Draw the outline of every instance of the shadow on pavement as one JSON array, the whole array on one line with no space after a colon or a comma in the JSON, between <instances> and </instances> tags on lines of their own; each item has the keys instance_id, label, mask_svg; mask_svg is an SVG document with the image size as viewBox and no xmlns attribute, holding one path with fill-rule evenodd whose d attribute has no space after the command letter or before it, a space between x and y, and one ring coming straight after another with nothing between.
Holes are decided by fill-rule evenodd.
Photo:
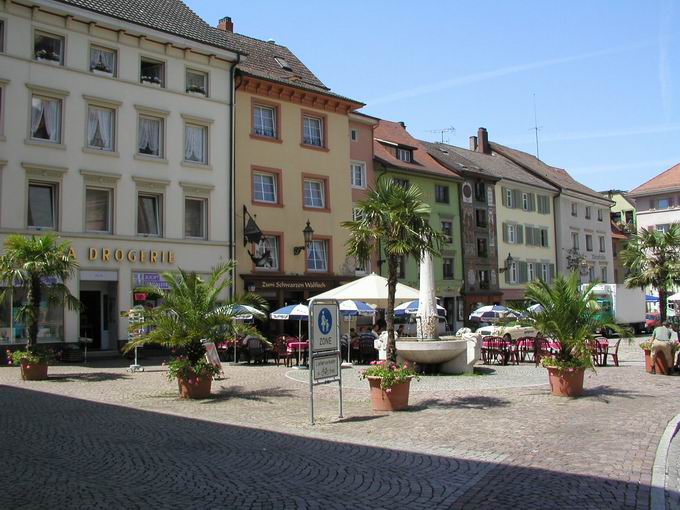
<instances>
[{"instance_id":1,"label":"shadow on pavement","mask_svg":"<svg viewBox=\"0 0 680 510\"><path fill-rule=\"evenodd\" d=\"M648 508L650 488L633 475L630 481L537 468L454 455L433 455L367 446L218 423L100 403L7 386L0 386L0 429L4 435L0 445L3 473L3 489L0 493L0 508L63 509L90 508L310 508L393 509L429 508L468 509Z\"/></svg>"},{"instance_id":2,"label":"shadow on pavement","mask_svg":"<svg viewBox=\"0 0 680 510\"><path fill-rule=\"evenodd\" d=\"M629 399L631 399L650 395L648 395L635 391L605 385L595 386L596 387L585 388L581 398L591 398L602 401L609 404L609 399L606 397L619 397Z\"/></svg>"},{"instance_id":3,"label":"shadow on pavement","mask_svg":"<svg viewBox=\"0 0 680 510\"><path fill-rule=\"evenodd\" d=\"M49 381L60 382L73 382L77 381L94 382L100 382L118 380L130 378L130 374L111 372L84 372L80 373L68 373L50 374L48 377Z\"/></svg>"},{"instance_id":4,"label":"shadow on pavement","mask_svg":"<svg viewBox=\"0 0 680 510\"><path fill-rule=\"evenodd\" d=\"M214 381L213 392L211 398L205 400L206 403L217 402L234 399L241 399L257 401L265 401L271 398L284 397L289 397L295 394L294 390L282 388L269 388L257 390L247 390L241 386L232 386L217 388L215 384L221 381Z\"/></svg>"},{"instance_id":5,"label":"shadow on pavement","mask_svg":"<svg viewBox=\"0 0 680 510\"><path fill-rule=\"evenodd\" d=\"M441 399L433 398L424 400L410 405L406 412L418 412L429 408L474 409L482 410L492 408L509 406L511 402L505 399L487 396L465 396L463 397L453 397L449 399Z\"/></svg>"}]
</instances>

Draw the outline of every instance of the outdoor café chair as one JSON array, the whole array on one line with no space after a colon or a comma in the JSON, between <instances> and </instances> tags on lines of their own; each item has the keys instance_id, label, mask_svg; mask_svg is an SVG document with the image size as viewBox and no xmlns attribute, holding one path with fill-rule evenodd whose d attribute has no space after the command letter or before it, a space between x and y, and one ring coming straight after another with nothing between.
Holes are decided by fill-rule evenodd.
<instances>
[{"instance_id":1,"label":"outdoor caf\u00e9 chair","mask_svg":"<svg viewBox=\"0 0 680 510\"><path fill-rule=\"evenodd\" d=\"M520 337L516 342L518 354L520 361L525 362L531 355L531 359L528 360L532 362L535 355L535 337Z\"/></svg>"},{"instance_id":2,"label":"outdoor caf\u00e9 chair","mask_svg":"<svg viewBox=\"0 0 680 510\"><path fill-rule=\"evenodd\" d=\"M542 357L553 355L553 351L550 345L549 340L545 338L541 338L537 337L534 341L535 342L534 355L534 361L536 366L538 366Z\"/></svg>"},{"instance_id":3,"label":"outdoor caf\u00e9 chair","mask_svg":"<svg viewBox=\"0 0 680 510\"><path fill-rule=\"evenodd\" d=\"M286 335L281 335L275 338L272 353L277 367L282 359L286 367L291 366L292 364L292 354L288 350L288 343Z\"/></svg>"},{"instance_id":4,"label":"outdoor caf\u00e9 chair","mask_svg":"<svg viewBox=\"0 0 680 510\"><path fill-rule=\"evenodd\" d=\"M505 341L502 337L494 336L485 336L482 341L482 357L484 364L490 364L495 360L500 364L504 361L505 355L503 345Z\"/></svg>"},{"instance_id":5,"label":"outdoor caf\u00e9 chair","mask_svg":"<svg viewBox=\"0 0 680 510\"><path fill-rule=\"evenodd\" d=\"M610 355L616 367L620 366L619 365L618 352L621 339L619 338L614 345L608 344L604 353L605 366Z\"/></svg>"},{"instance_id":6,"label":"outdoor caf\u00e9 chair","mask_svg":"<svg viewBox=\"0 0 680 510\"><path fill-rule=\"evenodd\" d=\"M247 361L249 364L251 360L256 363L263 363L265 360L265 348L262 342L257 338L252 337L247 339L247 344L246 348L247 356Z\"/></svg>"},{"instance_id":7,"label":"outdoor caf\u00e9 chair","mask_svg":"<svg viewBox=\"0 0 680 510\"><path fill-rule=\"evenodd\" d=\"M377 359L377 351L374 346L375 337L369 334L367 335L361 335L359 339L359 357L362 364L367 364Z\"/></svg>"}]
</instances>

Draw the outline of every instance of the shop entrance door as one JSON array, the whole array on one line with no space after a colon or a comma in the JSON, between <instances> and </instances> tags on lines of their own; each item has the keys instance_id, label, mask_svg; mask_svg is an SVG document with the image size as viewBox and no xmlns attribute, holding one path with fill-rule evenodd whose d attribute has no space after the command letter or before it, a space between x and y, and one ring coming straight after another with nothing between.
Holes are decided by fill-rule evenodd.
<instances>
[{"instance_id":1,"label":"shop entrance door","mask_svg":"<svg viewBox=\"0 0 680 510\"><path fill-rule=\"evenodd\" d=\"M82 308L80 314L80 336L92 339L92 343L88 347L99 350L101 347L101 319L102 315L101 304L101 292L97 291L81 290L80 295L80 300L82 304Z\"/></svg>"}]
</instances>

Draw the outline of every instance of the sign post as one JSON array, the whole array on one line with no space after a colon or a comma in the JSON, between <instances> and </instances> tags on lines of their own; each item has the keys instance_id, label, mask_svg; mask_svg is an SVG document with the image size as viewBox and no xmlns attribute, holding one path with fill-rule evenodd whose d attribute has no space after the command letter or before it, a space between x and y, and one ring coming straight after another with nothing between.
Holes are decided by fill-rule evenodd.
<instances>
[{"instance_id":1,"label":"sign post","mask_svg":"<svg viewBox=\"0 0 680 510\"><path fill-rule=\"evenodd\" d=\"M311 299L309 306L309 356L310 368L309 372L310 396L310 423L314 425L314 385L338 382L339 406L339 417L343 418L342 383L340 337L340 319L338 300L321 300Z\"/></svg>"}]
</instances>

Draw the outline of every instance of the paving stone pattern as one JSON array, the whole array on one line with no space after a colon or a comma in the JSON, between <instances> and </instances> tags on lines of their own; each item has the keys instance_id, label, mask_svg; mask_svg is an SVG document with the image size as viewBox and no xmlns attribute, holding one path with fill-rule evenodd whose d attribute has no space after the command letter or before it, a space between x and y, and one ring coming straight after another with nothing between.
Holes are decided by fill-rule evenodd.
<instances>
[{"instance_id":1,"label":"paving stone pattern","mask_svg":"<svg viewBox=\"0 0 680 510\"><path fill-rule=\"evenodd\" d=\"M549 396L544 369L531 367L492 367L487 376L429 377L415 383L410 411L390 414L373 414L366 389L353 368L345 372L345 419L337 419L336 389L328 386L316 387L317 426L308 425L308 392L299 372L276 366L226 366L226 378L214 384L215 398L200 402L186 402L176 398L176 384L168 382L159 360L142 360L148 371L131 375L119 361L51 367L49 382L20 382L17 368L0 368L0 457L3 469L3 486L0 492L0 508L428 508L645 509L649 507L649 486L656 447L666 424L676 412L680 378L646 375L638 348L623 348L623 366L602 368L586 376L586 395L579 399L562 399ZM671 490L668 500L675 505L679 495Z\"/></svg>"}]
</instances>

